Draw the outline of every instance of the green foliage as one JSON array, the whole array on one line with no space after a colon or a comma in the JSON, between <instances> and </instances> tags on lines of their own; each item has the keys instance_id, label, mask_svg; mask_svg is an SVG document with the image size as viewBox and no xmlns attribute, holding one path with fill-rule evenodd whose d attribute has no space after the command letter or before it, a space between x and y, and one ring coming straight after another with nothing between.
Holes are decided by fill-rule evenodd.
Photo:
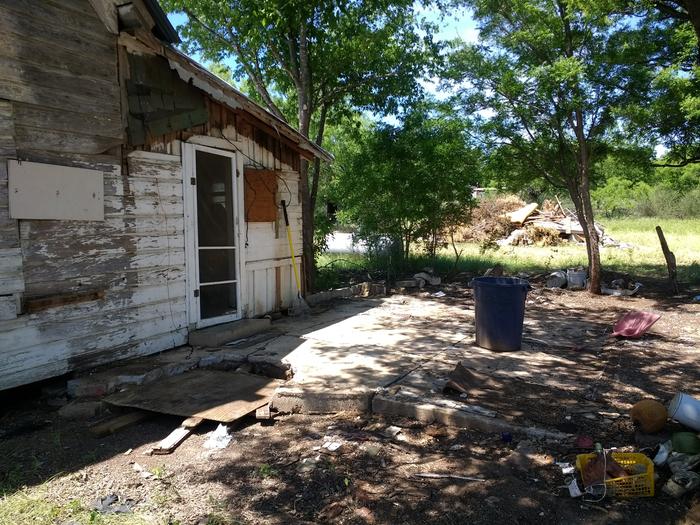
<instances>
[{"instance_id":1,"label":"green foliage","mask_svg":"<svg viewBox=\"0 0 700 525\"><path fill-rule=\"evenodd\" d=\"M476 114L490 154L489 171L495 179L516 185L522 185L543 178L554 186L568 189L582 184L581 159L596 163L610 147L619 108L644 99L649 80L647 70L639 63L659 48L655 41L649 42L644 31L629 24L623 15L591 16L570 1L555 3L542 0L472 0L465 3L473 7L480 27L483 44L457 46L450 60L449 76L464 86L460 94L461 106L467 116Z\"/></svg>"},{"instance_id":2,"label":"green foliage","mask_svg":"<svg viewBox=\"0 0 700 525\"><path fill-rule=\"evenodd\" d=\"M405 99L421 91L418 79L422 77L431 58L439 50L432 40L433 26L418 18L411 0L350 2L293 0L281 2L276 0L235 0L227 2L216 0L163 0L164 7L170 11L187 13L188 21L178 28L186 51L200 53L205 60L220 63L232 57L236 60L231 73L236 80L249 79L263 104L275 106L273 99L278 95L294 104L286 108L276 108L291 124L302 125L298 120L303 104L312 116L324 106L338 109L348 101L352 106L370 108L377 111L395 111Z\"/></svg>"},{"instance_id":3,"label":"green foliage","mask_svg":"<svg viewBox=\"0 0 700 525\"><path fill-rule=\"evenodd\" d=\"M328 193L340 207L338 217L341 223L356 226L357 236L370 242L381 237L393 239L401 245L404 257L408 254L412 243L420 240L428 242L430 251L434 251L439 233L448 227L465 221L471 204L471 186L476 182L480 158L475 150L468 145L464 122L434 105L419 105L409 112L400 126L377 124L346 129L333 170Z\"/></svg>"},{"instance_id":4,"label":"green foliage","mask_svg":"<svg viewBox=\"0 0 700 525\"><path fill-rule=\"evenodd\" d=\"M622 162L615 158L608 157L596 167L603 182L592 193L593 202L597 210L606 217L623 217L632 216L678 218L691 218L700 217L700 165L689 165L682 168L651 168L646 165L633 164Z\"/></svg>"},{"instance_id":5,"label":"green foliage","mask_svg":"<svg viewBox=\"0 0 700 525\"><path fill-rule=\"evenodd\" d=\"M619 241L631 244L630 249L607 248L602 251L603 262L608 269L641 278L665 279L667 272L665 262L655 230L656 225L661 224L670 247L677 257L679 281L694 285L700 285L700 221L652 218L612 219L605 221L606 232ZM522 271L538 273L585 265L586 255L585 248L577 244L566 244L554 247L522 246L503 247L497 251L490 250L482 252L478 243L460 244L463 254L457 265L457 270L468 274L459 278L465 283L471 276L482 275L486 269L501 263L508 274L515 275ZM345 278L353 268L364 268L375 276L385 268L360 255L323 254L319 262L329 270L323 274L328 287L338 287L349 284ZM406 276L428 265L433 267L438 275L449 275L455 264L455 254L449 249L439 251L435 258L414 252L406 263ZM366 279L366 274L356 273L361 280ZM335 260L338 264L329 265Z\"/></svg>"}]
</instances>

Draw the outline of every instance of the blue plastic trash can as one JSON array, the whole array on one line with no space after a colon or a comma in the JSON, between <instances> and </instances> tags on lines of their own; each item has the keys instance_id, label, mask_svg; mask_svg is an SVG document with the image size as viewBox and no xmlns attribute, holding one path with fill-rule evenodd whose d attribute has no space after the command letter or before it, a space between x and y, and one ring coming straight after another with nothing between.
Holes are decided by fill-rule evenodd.
<instances>
[{"instance_id":1,"label":"blue plastic trash can","mask_svg":"<svg viewBox=\"0 0 700 525\"><path fill-rule=\"evenodd\" d=\"M497 351L516 351L521 349L525 304L526 297L529 287L528 281L520 278L502 277L480 277L473 280L473 286L475 302L475 314L476 344L484 348Z\"/></svg>"}]
</instances>

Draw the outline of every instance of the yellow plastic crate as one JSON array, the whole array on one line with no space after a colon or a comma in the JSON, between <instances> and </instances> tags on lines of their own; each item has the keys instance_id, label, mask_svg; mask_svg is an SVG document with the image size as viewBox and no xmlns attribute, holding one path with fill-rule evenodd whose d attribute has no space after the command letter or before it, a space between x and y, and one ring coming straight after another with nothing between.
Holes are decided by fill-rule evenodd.
<instances>
[{"instance_id":1,"label":"yellow plastic crate","mask_svg":"<svg viewBox=\"0 0 700 525\"><path fill-rule=\"evenodd\" d=\"M646 466L646 472L638 474L631 474L626 477L614 478L605 480L608 494L621 498L649 497L654 496L654 464L648 457L640 453L634 453L612 452L611 455L614 460L624 468L629 471L634 465L641 464ZM589 461L596 457L596 453L577 455L576 467L581 473Z\"/></svg>"}]
</instances>

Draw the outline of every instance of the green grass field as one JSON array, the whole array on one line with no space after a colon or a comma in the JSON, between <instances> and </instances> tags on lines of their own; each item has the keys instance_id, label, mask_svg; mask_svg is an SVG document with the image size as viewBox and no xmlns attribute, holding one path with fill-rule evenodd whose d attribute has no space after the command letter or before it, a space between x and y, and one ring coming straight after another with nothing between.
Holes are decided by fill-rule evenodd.
<instances>
[{"instance_id":1,"label":"green grass field","mask_svg":"<svg viewBox=\"0 0 700 525\"><path fill-rule=\"evenodd\" d=\"M601 247L601 253L604 269L628 274L633 277L652 277L663 278L667 275L665 262L655 230L657 224L663 228L670 249L676 254L679 282L694 285L700 284L700 220L640 218L606 220L603 224L607 233L618 241L631 244L632 248ZM480 273L497 263L504 265L510 274L522 271L548 271L586 265L586 251L583 245L567 244L551 247L523 246L509 246L483 252L478 244L462 244L458 247L463 251L457 270ZM324 254L318 258L319 272L319 289L344 285L343 277L348 271L364 268L371 272L385 269L386 261L367 261L363 256ZM435 261L417 252L403 272L407 272L431 265L441 275L447 274L454 266L454 254L450 248L440 252Z\"/></svg>"}]
</instances>

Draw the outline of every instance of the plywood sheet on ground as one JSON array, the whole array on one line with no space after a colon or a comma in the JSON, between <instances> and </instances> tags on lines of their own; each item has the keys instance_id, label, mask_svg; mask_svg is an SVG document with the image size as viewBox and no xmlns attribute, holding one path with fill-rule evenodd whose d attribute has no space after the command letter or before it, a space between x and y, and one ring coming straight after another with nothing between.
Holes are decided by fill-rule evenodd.
<instances>
[{"instance_id":1,"label":"plywood sheet on ground","mask_svg":"<svg viewBox=\"0 0 700 525\"><path fill-rule=\"evenodd\" d=\"M104 400L113 405L136 408L185 417L195 417L227 423L231 422L253 411L269 402L275 390L282 382L278 380L245 373L210 370L195 370L152 383L140 386L110 396Z\"/></svg>"}]
</instances>

